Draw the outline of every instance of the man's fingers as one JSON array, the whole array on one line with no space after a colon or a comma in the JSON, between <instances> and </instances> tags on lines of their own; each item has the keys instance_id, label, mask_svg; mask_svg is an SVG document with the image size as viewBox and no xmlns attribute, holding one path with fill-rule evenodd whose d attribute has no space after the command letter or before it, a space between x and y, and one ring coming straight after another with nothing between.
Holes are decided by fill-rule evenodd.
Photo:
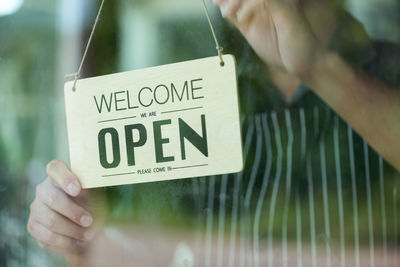
<instances>
[{"instance_id":1,"label":"man's fingers","mask_svg":"<svg viewBox=\"0 0 400 267\"><path fill-rule=\"evenodd\" d=\"M227 1L223 1L220 5L221 13L223 16L223 17L230 18L234 19L238 10L241 8L243 0L225 0Z\"/></svg>"},{"instance_id":2,"label":"man's fingers","mask_svg":"<svg viewBox=\"0 0 400 267\"><path fill-rule=\"evenodd\" d=\"M92 224L93 220L91 216L88 212L78 205L72 200L62 191L51 184L51 182L47 180L47 181L38 186L36 194L40 201L41 201L51 209L66 217L72 221L84 227L88 227Z\"/></svg>"},{"instance_id":3,"label":"man's fingers","mask_svg":"<svg viewBox=\"0 0 400 267\"><path fill-rule=\"evenodd\" d=\"M32 218L44 226L51 231L61 235L80 240L89 241L94 237L94 231L90 229L86 229L67 219L63 216L52 210L46 205L39 201L35 200L31 205L31 210Z\"/></svg>"},{"instance_id":4,"label":"man's fingers","mask_svg":"<svg viewBox=\"0 0 400 267\"><path fill-rule=\"evenodd\" d=\"M241 30L246 29L249 24L253 18L256 14L256 12L260 12L260 10L267 8L267 0L253 0L249 1L241 0L216 0L215 3L220 7L221 13L223 17L228 19L237 27Z\"/></svg>"},{"instance_id":5,"label":"man's fingers","mask_svg":"<svg viewBox=\"0 0 400 267\"><path fill-rule=\"evenodd\" d=\"M79 250L78 241L74 239L63 236L55 233L49 230L38 222L34 220L30 219L30 221L28 224L28 229L31 234L38 242L42 246L47 249L53 248L58 248L60 251L60 253L65 253L65 251L72 252L76 252Z\"/></svg>"},{"instance_id":6,"label":"man's fingers","mask_svg":"<svg viewBox=\"0 0 400 267\"><path fill-rule=\"evenodd\" d=\"M60 254L64 254L66 253L65 249L56 247L40 242L38 242L38 245L42 248L52 252Z\"/></svg>"},{"instance_id":7,"label":"man's fingers","mask_svg":"<svg viewBox=\"0 0 400 267\"><path fill-rule=\"evenodd\" d=\"M76 196L80 193L81 189L81 187L80 183L78 179L69 169L67 165L63 162L59 160L54 160L49 163L48 164L46 170L48 175L50 179L60 186L65 192L72 196Z\"/></svg>"},{"instance_id":8,"label":"man's fingers","mask_svg":"<svg viewBox=\"0 0 400 267\"><path fill-rule=\"evenodd\" d=\"M240 24L248 24L249 21L255 16L256 12L260 12L266 5L266 0L254 0L250 1L247 1L246 4L241 5L240 9L238 9L236 14L237 22Z\"/></svg>"},{"instance_id":9,"label":"man's fingers","mask_svg":"<svg viewBox=\"0 0 400 267\"><path fill-rule=\"evenodd\" d=\"M78 243L81 241L76 241L77 244L67 250L64 248L54 246L46 244L41 242L37 242L40 247L49 251L56 253L65 255L66 253L69 254L81 254L87 246L87 244L85 243Z\"/></svg>"}]
</instances>

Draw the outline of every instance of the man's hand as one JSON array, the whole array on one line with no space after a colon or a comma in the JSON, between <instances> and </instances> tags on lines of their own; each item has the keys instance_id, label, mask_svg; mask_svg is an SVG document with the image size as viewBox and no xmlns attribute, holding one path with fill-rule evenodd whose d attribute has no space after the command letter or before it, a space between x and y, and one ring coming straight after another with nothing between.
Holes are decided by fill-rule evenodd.
<instances>
[{"instance_id":1,"label":"man's hand","mask_svg":"<svg viewBox=\"0 0 400 267\"><path fill-rule=\"evenodd\" d=\"M224 17L228 18L241 32L261 59L267 64L273 77L270 77L281 90L287 87L287 80L295 78L305 83L323 100L332 108L381 155L398 170L400 170L400 143L397 139L400 135L400 96L399 89L377 80L354 68L334 52L325 48L335 30L336 18L327 1L315 0L214 0L219 6ZM289 100L293 92L285 95Z\"/></svg>"},{"instance_id":2,"label":"man's hand","mask_svg":"<svg viewBox=\"0 0 400 267\"><path fill-rule=\"evenodd\" d=\"M93 225L93 218L91 213L87 210L88 206L88 190L82 190L78 179L68 168L64 162L57 160L53 160L47 166L47 172L48 178L36 187L36 196L30 207L30 215L27 227L29 232L36 240L40 246L51 251L63 254L74 254L83 252L87 242L95 237L95 231Z\"/></svg>"},{"instance_id":3,"label":"man's hand","mask_svg":"<svg viewBox=\"0 0 400 267\"><path fill-rule=\"evenodd\" d=\"M314 64L314 62L324 50L319 40L317 39L296 0L213 0L220 7L222 15L227 18L237 27L253 48L259 57L270 67L278 69L292 75L299 77L307 76Z\"/></svg>"}]
</instances>

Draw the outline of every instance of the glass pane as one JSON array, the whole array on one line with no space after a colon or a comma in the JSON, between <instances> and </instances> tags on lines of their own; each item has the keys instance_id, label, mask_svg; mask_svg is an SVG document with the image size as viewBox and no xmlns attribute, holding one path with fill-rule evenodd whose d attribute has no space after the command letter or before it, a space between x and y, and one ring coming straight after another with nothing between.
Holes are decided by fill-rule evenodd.
<instances>
[{"instance_id":1,"label":"glass pane","mask_svg":"<svg viewBox=\"0 0 400 267\"><path fill-rule=\"evenodd\" d=\"M69 196L62 181L68 178L69 154L63 90L66 75L77 71L101 1L2 0L0 8L0 236L0 266L208 266L399 266L399 173L400 93L400 5L398 1L313 0L295 1L248 1L220 0L221 8L206 0L220 44L226 53L236 56L245 168L241 173L205 177L200 171L195 178L85 190L77 197ZM97 76L218 55L201 1L169 0L106 1L81 73L82 78ZM90 227L82 227L92 219L80 221L82 208L89 210L94 222ZM220 9L230 18L222 18Z\"/></svg>"}]
</instances>

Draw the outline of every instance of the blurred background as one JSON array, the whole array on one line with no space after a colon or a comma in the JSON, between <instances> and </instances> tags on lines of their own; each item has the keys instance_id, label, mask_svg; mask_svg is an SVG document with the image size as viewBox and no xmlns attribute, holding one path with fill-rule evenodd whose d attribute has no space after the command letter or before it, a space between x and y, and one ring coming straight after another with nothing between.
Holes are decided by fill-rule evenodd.
<instances>
[{"instance_id":1,"label":"blurred background","mask_svg":"<svg viewBox=\"0 0 400 267\"><path fill-rule=\"evenodd\" d=\"M105 189L111 212L105 231L107 236L129 253L138 266L256 266L256 256L264 266L272 247L277 265L286 256L290 266L298 266L299 258L304 266L325 266L327 251L331 252L332 266L339 266L342 241L339 224L344 221L345 231L344 241L348 266L353 266L357 249L364 267L370 263L372 235L376 266L400 266L399 241L399 176L331 111L316 100L301 101L289 107L264 75L263 66L243 39L222 17L210 0L208 4L222 47L237 57L244 139L248 136L245 173L238 175L198 178L175 181L114 187ZM100 3L94 0L0 0L0 266L64 266L62 257L42 250L28 234L26 228L30 202L34 199L35 186L45 179L45 166L52 159L57 158L69 162L63 91L66 74L76 72ZM84 67L83 77L95 76L216 55L214 44L200 0L110 0L106 3ZM369 38L380 43L390 43L395 47L400 44L400 2L396 0L337 0L338 5L362 23ZM293 158L292 179L294 186L286 205L285 188L289 157ZM293 155L288 153L288 116L293 124ZM358 231L353 227L355 218L354 201L355 188L358 192ZM399 86L400 70L398 65L391 81ZM259 142L260 132L270 132L271 144L266 138ZM343 182L343 192L338 195L337 180L340 176ZM355 163L351 164L351 152L354 148ZM325 197L329 197L329 206L323 205ZM359 237L359 247L355 246L355 236ZM118 264L129 260L113 259ZM324 170L327 178L324 192ZM269 176L264 173L270 164ZM372 187L372 196L365 190ZM328 236L326 229L327 224L331 227ZM326 159L321 158L323 147ZM354 188L351 178L357 179ZM283 148L283 156L276 155ZM283 147L279 148L278 135ZM365 179L370 176L370 185ZM255 183L249 183L253 176Z\"/></svg>"}]
</instances>

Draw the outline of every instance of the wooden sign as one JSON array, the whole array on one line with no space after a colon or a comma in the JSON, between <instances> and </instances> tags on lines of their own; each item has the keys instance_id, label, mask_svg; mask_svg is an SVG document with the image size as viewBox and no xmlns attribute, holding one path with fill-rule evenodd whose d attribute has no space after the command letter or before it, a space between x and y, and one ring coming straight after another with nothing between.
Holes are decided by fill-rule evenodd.
<instances>
[{"instance_id":1,"label":"wooden sign","mask_svg":"<svg viewBox=\"0 0 400 267\"><path fill-rule=\"evenodd\" d=\"M75 91L72 90L73 82L65 83L65 99L71 166L73 172L79 177L83 188L88 188L213 175L240 172L243 167L243 161L238 103L236 65L234 57L230 55L224 55L225 66L220 66L220 59L216 57L202 59L92 78L79 80Z\"/></svg>"}]
</instances>

